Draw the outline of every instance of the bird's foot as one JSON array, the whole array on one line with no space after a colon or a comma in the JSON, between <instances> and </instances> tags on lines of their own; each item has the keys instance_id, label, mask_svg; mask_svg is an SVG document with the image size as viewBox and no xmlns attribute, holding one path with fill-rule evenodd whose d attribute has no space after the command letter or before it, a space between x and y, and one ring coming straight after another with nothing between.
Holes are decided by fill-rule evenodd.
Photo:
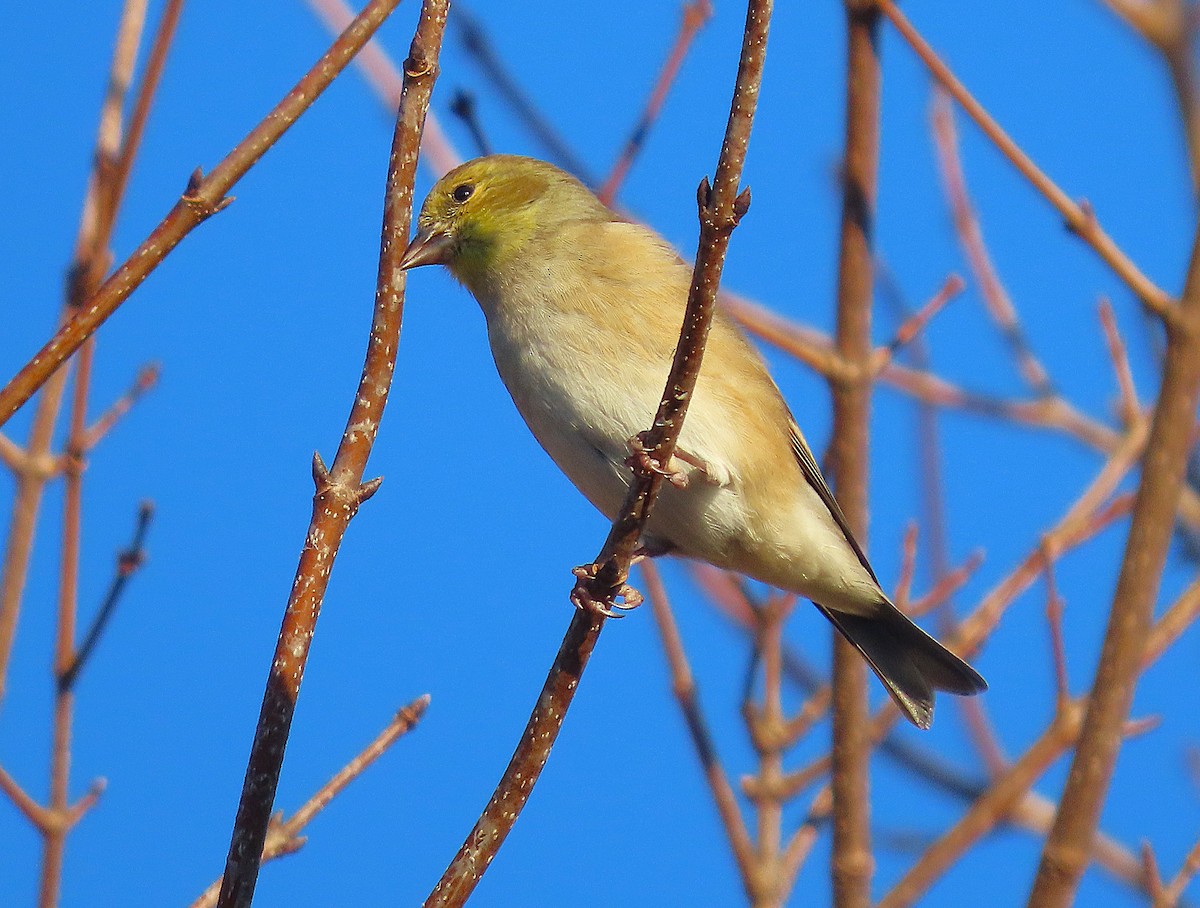
<instances>
[{"instance_id":1,"label":"bird's foot","mask_svg":"<svg viewBox=\"0 0 1200 908\"><path fill-rule=\"evenodd\" d=\"M633 587L626 583L621 583L606 597L598 598L593 592L591 587L600 570L600 565L594 563L575 567L572 572L578 578L570 598L577 609L608 618L625 618L624 612L628 612L642 604L643 596ZM619 604L616 599L622 600Z\"/></svg>"},{"instance_id":2,"label":"bird's foot","mask_svg":"<svg viewBox=\"0 0 1200 908\"><path fill-rule=\"evenodd\" d=\"M630 467L662 476L672 485L680 489L686 489L689 483L689 476L688 472L677 458L671 457L666 466L650 454L645 445L645 437L647 433L643 432L627 440L632 453L625 463Z\"/></svg>"}]
</instances>

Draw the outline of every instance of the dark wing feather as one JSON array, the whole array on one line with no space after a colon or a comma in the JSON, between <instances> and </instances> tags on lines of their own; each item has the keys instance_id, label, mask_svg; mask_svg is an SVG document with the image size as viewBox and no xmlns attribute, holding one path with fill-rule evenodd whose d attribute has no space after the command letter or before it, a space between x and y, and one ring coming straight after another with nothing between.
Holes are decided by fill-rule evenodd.
<instances>
[{"instance_id":1,"label":"dark wing feather","mask_svg":"<svg viewBox=\"0 0 1200 908\"><path fill-rule=\"evenodd\" d=\"M808 484L818 495L829 511L863 566L878 585L878 579L856 539L843 512L824 479L812 453L794 419L790 417L789 422L790 438L793 452Z\"/></svg>"}]
</instances>

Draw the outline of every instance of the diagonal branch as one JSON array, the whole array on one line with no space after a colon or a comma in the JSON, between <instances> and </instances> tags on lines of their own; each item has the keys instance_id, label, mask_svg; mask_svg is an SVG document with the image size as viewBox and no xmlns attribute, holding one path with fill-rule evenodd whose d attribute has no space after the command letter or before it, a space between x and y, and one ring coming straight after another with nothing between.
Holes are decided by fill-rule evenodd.
<instances>
[{"instance_id":1,"label":"diagonal branch","mask_svg":"<svg viewBox=\"0 0 1200 908\"><path fill-rule=\"evenodd\" d=\"M145 241L101 286L4 388L0 390L0 425L4 424L123 302L193 229L233 201L227 193L319 96L393 10L400 0L373 0L309 72L206 178L198 169L190 179L185 193Z\"/></svg>"},{"instance_id":2,"label":"diagonal branch","mask_svg":"<svg viewBox=\"0 0 1200 908\"><path fill-rule=\"evenodd\" d=\"M1042 908L1070 905L1079 884L1121 744L1121 731L1129 713L1141 662L1153 618L1153 609L1174 526L1174 516L1183 484L1200 394L1200 233L1198 229L1178 315L1167 322L1167 339L1161 388L1151 427L1131 524L1105 638L1080 739L1053 828L1045 844L1029 903Z\"/></svg>"},{"instance_id":3,"label":"diagonal branch","mask_svg":"<svg viewBox=\"0 0 1200 908\"><path fill-rule=\"evenodd\" d=\"M1103 229L1091 209L1073 200L1049 178L999 125L958 79L891 0L871 0L889 20L934 76L977 124L984 133L1037 191L1043 195L1065 220L1067 227L1088 244L1141 301L1146 308L1165 319L1171 319L1173 310L1171 297L1144 274Z\"/></svg>"},{"instance_id":4,"label":"diagonal branch","mask_svg":"<svg viewBox=\"0 0 1200 908\"><path fill-rule=\"evenodd\" d=\"M626 583L635 545L648 518L663 477L656 471L637 470L627 497L593 566L577 570L578 581L571 598L581 607L573 617L521 739L489 803L424 905L428 908L464 905L514 824L544 766L605 620L603 615L628 588ZM645 453L662 464L670 461L699 371L730 235L749 204L748 193L737 193L761 81L773 2L769 0L750 0L732 106L712 188L706 179L700 184L699 201L701 227L696 262L681 334L653 427L643 437Z\"/></svg>"},{"instance_id":5,"label":"diagonal branch","mask_svg":"<svg viewBox=\"0 0 1200 908\"><path fill-rule=\"evenodd\" d=\"M413 184L423 123L438 70L438 60L448 12L448 0L425 0L405 68L405 84L397 117L389 165L374 313L362 375L332 467L327 470L319 455L314 455L315 491L312 514L270 670L229 849L219 901L221 908L247 908L253 896L291 723L315 627L335 559L346 530L361 504L378 489L381 480L361 481L390 390L402 318L406 280L398 262L405 247L412 216ZM371 30L360 21L351 30L357 42L365 41ZM374 14L381 17L384 7L377 7Z\"/></svg>"}]
</instances>

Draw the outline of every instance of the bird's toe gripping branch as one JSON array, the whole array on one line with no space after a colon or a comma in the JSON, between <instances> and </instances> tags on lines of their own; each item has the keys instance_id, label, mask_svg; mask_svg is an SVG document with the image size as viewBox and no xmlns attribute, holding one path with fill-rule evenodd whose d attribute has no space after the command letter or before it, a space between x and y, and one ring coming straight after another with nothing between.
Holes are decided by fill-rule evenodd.
<instances>
[{"instance_id":1,"label":"bird's toe gripping branch","mask_svg":"<svg viewBox=\"0 0 1200 908\"><path fill-rule=\"evenodd\" d=\"M623 581L613 583L603 576L607 564L593 563L576 567L572 572L576 577L577 581L570 598L577 609L608 618L624 618L624 613L638 607L644 600L642 595L633 587Z\"/></svg>"},{"instance_id":2,"label":"bird's toe gripping branch","mask_svg":"<svg viewBox=\"0 0 1200 908\"><path fill-rule=\"evenodd\" d=\"M681 489L687 488L689 481L689 473L684 464L676 457L671 457L665 466L656 458L646 446L647 432L642 432L627 441L632 453L626 460L626 465L633 469L646 473L653 473L661 476L672 485Z\"/></svg>"}]
</instances>

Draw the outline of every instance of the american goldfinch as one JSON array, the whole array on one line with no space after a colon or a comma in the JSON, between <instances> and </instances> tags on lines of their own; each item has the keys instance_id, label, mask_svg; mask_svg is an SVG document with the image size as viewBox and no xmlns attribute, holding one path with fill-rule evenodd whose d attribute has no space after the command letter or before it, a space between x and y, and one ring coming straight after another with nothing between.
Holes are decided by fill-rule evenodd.
<instances>
[{"instance_id":1,"label":"american goldfinch","mask_svg":"<svg viewBox=\"0 0 1200 908\"><path fill-rule=\"evenodd\" d=\"M575 178L545 162L519 156L493 155L466 162L439 180L424 202L400 268L443 263L481 305L497 370L533 435L575 486L610 520L619 511L632 475L627 463L633 437L649 426L663 390L686 306L692 270L664 240L648 228L620 219ZM906 717L923 729L931 723L935 689L969 696L987 688L979 674L915 625L888 600L763 361L732 321L717 311L697 385L665 482L641 543L649 554L673 553L728 569L809 598L870 664Z\"/></svg>"}]
</instances>

